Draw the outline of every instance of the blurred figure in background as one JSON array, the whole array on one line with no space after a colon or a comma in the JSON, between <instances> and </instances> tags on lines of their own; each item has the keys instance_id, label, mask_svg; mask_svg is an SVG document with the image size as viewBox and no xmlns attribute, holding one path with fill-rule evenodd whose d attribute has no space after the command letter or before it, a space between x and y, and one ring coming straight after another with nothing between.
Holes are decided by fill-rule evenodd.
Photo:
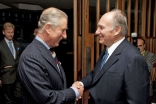
<instances>
[{"instance_id":1,"label":"blurred figure in background","mask_svg":"<svg viewBox=\"0 0 156 104\"><path fill-rule=\"evenodd\" d=\"M145 49L146 45L145 40L143 37L138 37L137 40L137 46L145 60L148 65L149 74L153 68L154 63L156 59L156 55L150 52ZM153 95L153 84L151 80L150 83L150 87L149 92L150 100L153 98L151 98Z\"/></svg>"},{"instance_id":2,"label":"blurred figure in background","mask_svg":"<svg viewBox=\"0 0 156 104\"><path fill-rule=\"evenodd\" d=\"M14 31L15 27L12 23L8 22L7 22L3 25L3 29L2 32L4 35L5 36L3 40L0 41L0 82L3 84L1 84L5 100L5 104L21 104L21 88L20 83L18 77L17 70L18 62L21 52L21 44L15 40L13 39L14 35Z\"/></svg>"},{"instance_id":3,"label":"blurred figure in background","mask_svg":"<svg viewBox=\"0 0 156 104\"><path fill-rule=\"evenodd\" d=\"M153 66L156 59L156 55L150 52L145 49L146 45L144 38L140 37L138 37L137 41L137 45L142 55L146 61L148 65L149 73L151 70L152 68L153 70Z\"/></svg>"}]
</instances>

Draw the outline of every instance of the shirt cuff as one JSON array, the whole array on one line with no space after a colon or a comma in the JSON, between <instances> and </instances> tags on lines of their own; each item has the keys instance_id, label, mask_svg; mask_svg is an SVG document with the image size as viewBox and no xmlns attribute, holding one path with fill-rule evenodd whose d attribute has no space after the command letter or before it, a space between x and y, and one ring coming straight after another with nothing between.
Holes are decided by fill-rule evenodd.
<instances>
[{"instance_id":1,"label":"shirt cuff","mask_svg":"<svg viewBox=\"0 0 156 104\"><path fill-rule=\"evenodd\" d=\"M79 98L80 95L77 89L78 88L76 88L72 86L69 88L72 88L74 91L77 99L78 98Z\"/></svg>"}]
</instances>

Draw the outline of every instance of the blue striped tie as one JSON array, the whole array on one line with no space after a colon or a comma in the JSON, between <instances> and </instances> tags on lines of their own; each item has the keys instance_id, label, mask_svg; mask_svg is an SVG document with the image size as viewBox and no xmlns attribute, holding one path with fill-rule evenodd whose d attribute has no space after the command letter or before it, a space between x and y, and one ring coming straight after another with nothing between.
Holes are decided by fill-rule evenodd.
<instances>
[{"instance_id":1,"label":"blue striped tie","mask_svg":"<svg viewBox=\"0 0 156 104\"><path fill-rule=\"evenodd\" d=\"M11 41L7 43L9 43L9 48L13 56L14 56L14 50L13 52L12 42Z\"/></svg>"},{"instance_id":2,"label":"blue striped tie","mask_svg":"<svg viewBox=\"0 0 156 104\"><path fill-rule=\"evenodd\" d=\"M104 65L109 54L107 49L106 48L105 54L102 59L101 65L101 69L100 67L101 70Z\"/></svg>"}]
</instances>

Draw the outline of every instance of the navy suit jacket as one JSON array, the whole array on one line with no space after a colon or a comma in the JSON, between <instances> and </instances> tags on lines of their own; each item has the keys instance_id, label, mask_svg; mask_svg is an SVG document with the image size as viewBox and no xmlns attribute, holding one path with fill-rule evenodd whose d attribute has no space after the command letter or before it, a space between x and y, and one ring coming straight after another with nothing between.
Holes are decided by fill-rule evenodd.
<instances>
[{"instance_id":1,"label":"navy suit jacket","mask_svg":"<svg viewBox=\"0 0 156 104\"><path fill-rule=\"evenodd\" d=\"M21 56L19 61L19 65L18 70L23 87L23 103L26 104L66 104L70 102L74 102L76 98L75 93L71 88L66 89L66 78L63 69L59 63L59 65L61 73L58 71L57 66L50 52L42 43L35 39L26 47Z\"/></svg>"},{"instance_id":2,"label":"navy suit jacket","mask_svg":"<svg viewBox=\"0 0 156 104\"><path fill-rule=\"evenodd\" d=\"M100 66L102 58L105 53L105 49L102 53L97 62L95 67L91 73L90 73L85 77L81 80L83 82L85 89L89 89L89 92L91 97L90 99L92 104L148 104L149 98L149 73L147 65L140 53L139 50L130 43L125 39L115 50L109 58L101 70L100 71Z\"/></svg>"}]
</instances>

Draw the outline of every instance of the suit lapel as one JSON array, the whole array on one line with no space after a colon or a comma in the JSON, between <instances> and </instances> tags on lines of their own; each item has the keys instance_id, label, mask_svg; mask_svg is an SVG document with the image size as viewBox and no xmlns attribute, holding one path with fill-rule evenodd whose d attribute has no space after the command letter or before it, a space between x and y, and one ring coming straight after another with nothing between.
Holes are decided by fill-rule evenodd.
<instances>
[{"instance_id":1,"label":"suit lapel","mask_svg":"<svg viewBox=\"0 0 156 104\"><path fill-rule=\"evenodd\" d=\"M92 84L96 83L103 75L110 67L118 61L123 48L128 41L125 39L114 51L105 64L101 70L100 69L100 64L101 62L100 60L97 65L99 65L95 68L98 68L95 70L98 70L94 77L93 82ZM101 61L102 60L103 54L105 53L104 51L100 57Z\"/></svg>"},{"instance_id":2,"label":"suit lapel","mask_svg":"<svg viewBox=\"0 0 156 104\"><path fill-rule=\"evenodd\" d=\"M3 38L2 44L3 42L3 47L8 51L5 51L9 54L7 55L11 55L12 58L14 59L14 58L7 44L5 40Z\"/></svg>"},{"instance_id":3,"label":"suit lapel","mask_svg":"<svg viewBox=\"0 0 156 104\"><path fill-rule=\"evenodd\" d=\"M13 41L15 52L15 59L17 59L17 57L19 50L20 47L17 46L16 41Z\"/></svg>"},{"instance_id":4,"label":"suit lapel","mask_svg":"<svg viewBox=\"0 0 156 104\"><path fill-rule=\"evenodd\" d=\"M98 68L99 72L98 70L97 73L96 72L95 76L93 80L93 84L96 82L98 82L96 81L100 79L100 76L101 78L103 74L114 64L118 61L118 57L115 56L117 55L112 54L107 61L101 70L100 69L100 64L98 65L99 67Z\"/></svg>"},{"instance_id":5,"label":"suit lapel","mask_svg":"<svg viewBox=\"0 0 156 104\"><path fill-rule=\"evenodd\" d=\"M59 62L60 73L62 77L63 83L64 81L64 88L68 87L66 85L66 78L65 73L60 63Z\"/></svg>"},{"instance_id":6,"label":"suit lapel","mask_svg":"<svg viewBox=\"0 0 156 104\"><path fill-rule=\"evenodd\" d=\"M36 48L37 46L39 50L42 54L42 55L45 59L45 61L46 59L48 63L52 65L55 70L56 70L62 80L61 73L59 71L57 66L56 63L52 57L51 53L50 52L42 43L35 39L33 41L36 45L37 43Z\"/></svg>"}]
</instances>

